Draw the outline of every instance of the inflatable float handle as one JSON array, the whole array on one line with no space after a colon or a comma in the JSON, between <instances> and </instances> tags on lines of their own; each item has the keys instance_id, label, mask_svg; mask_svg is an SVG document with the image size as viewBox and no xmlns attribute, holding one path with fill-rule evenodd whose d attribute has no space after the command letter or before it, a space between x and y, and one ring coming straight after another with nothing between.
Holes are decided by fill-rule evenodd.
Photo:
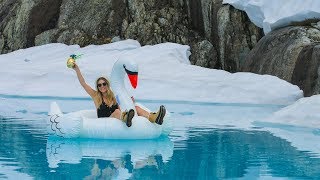
<instances>
[{"instance_id":1,"label":"inflatable float handle","mask_svg":"<svg viewBox=\"0 0 320 180\"><path fill-rule=\"evenodd\" d=\"M121 105L121 103L118 95L116 95L116 100L119 106Z\"/></svg>"}]
</instances>

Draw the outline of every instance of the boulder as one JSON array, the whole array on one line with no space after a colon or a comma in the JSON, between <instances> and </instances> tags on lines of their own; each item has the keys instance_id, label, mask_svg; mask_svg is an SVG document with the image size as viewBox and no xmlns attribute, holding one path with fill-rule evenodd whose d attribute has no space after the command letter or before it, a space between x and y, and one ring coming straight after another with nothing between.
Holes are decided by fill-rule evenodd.
<instances>
[{"instance_id":1,"label":"boulder","mask_svg":"<svg viewBox=\"0 0 320 180\"><path fill-rule=\"evenodd\" d=\"M316 91L317 83L314 82L317 78L318 59L314 57L318 52L318 46L320 43L320 30L310 26L300 26L296 27L292 26L273 31L269 33L260 40L246 58L245 62L241 68L242 71L247 71L262 74L268 74L273 75L297 85L304 90L305 95L311 95Z\"/></svg>"}]
</instances>

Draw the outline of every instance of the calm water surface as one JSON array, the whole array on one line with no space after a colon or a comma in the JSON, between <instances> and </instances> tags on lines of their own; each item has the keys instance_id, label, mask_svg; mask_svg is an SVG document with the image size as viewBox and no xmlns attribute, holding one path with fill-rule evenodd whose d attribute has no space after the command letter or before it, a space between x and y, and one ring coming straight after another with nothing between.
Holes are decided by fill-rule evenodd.
<instances>
[{"instance_id":1,"label":"calm water surface","mask_svg":"<svg viewBox=\"0 0 320 180\"><path fill-rule=\"evenodd\" d=\"M174 130L169 136L153 140L105 140L83 139L61 139L49 137L46 132L46 123L47 113L51 99L13 98L2 98L0 108L0 179L229 179L257 179L261 178L298 179L320 179L320 166L319 149L313 149L318 142L312 142L319 139L320 135L315 130L260 123L281 106L259 105L202 103L182 102L172 102L168 101L158 102L147 101L141 102L151 109L155 109L161 104L165 104L172 116ZM83 99L70 100L66 99L56 99L64 112L68 112L83 109L94 108L89 100ZM277 131L269 131L273 128Z\"/></svg>"}]
</instances>

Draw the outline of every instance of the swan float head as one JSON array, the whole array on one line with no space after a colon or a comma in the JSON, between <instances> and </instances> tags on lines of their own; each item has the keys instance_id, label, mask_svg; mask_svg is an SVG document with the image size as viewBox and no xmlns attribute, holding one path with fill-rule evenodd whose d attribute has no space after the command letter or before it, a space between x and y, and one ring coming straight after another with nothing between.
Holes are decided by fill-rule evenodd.
<instances>
[{"instance_id":1,"label":"swan float head","mask_svg":"<svg viewBox=\"0 0 320 180\"><path fill-rule=\"evenodd\" d=\"M111 74L111 79L112 83L115 79L115 81L122 81L126 80L125 75L127 75L132 87L135 89L137 87L138 81L138 66L136 62L127 58L119 58L121 59L117 60L113 66L113 68Z\"/></svg>"},{"instance_id":2,"label":"swan float head","mask_svg":"<svg viewBox=\"0 0 320 180\"><path fill-rule=\"evenodd\" d=\"M125 70L126 74L127 74L131 84L134 89L137 87L138 79L138 68L135 64L131 63L130 65L131 65L128 69L127 67L124 63L123 67ZM133 70L135 71L132 71Z\"/></svg>"}]
</instances>

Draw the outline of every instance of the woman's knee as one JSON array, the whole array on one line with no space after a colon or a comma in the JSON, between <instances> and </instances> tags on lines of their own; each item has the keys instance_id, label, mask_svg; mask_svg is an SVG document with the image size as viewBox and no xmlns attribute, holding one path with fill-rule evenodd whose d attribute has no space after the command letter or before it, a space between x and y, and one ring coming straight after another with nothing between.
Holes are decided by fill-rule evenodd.
<instances>
[{"instance_id":1,"label":"woman's knee","mask_svg":"<svg viewBox=\"0 0 320 180\"><path fill-rule=\"evenodd\" d=\"M111 115L111 117L120 118L121 111L118 109L116 109Z\"/></svg>"},{"instance_id":2,"label":"woman's knee","mask_svg":"<svg viewBox=\"0 0 320 180\"><path fill-rule=\"evenodd\" d=\"M139 106L135 106L138 116L139 115L142 113L143 113L143 111Z\"/></svg>"},{"instance_id":3,"label":"woman's knee","mask_svg":"<svg viewBox=\"0 0 320 180\"><path fill-rule=\"evenodd\" d=\"M138 106L135 106L136 110L137 110L137 114L140 116L148 117L149 113L149 112Z\"/></svg>"}]
</instances>

